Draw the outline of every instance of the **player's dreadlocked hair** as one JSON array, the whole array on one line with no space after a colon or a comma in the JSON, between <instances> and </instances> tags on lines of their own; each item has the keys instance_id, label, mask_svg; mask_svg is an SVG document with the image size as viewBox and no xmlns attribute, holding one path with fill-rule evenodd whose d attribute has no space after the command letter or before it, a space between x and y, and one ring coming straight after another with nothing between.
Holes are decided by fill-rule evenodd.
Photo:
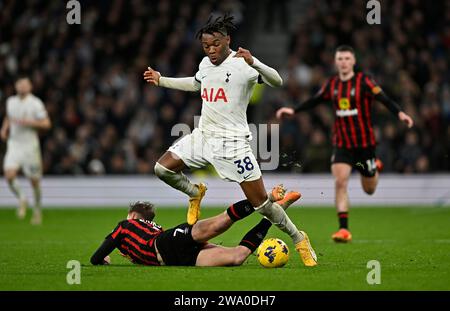
<instances>
[{"instance_id":1,"label":"player's dreadlocked hair","mask_svg":"<svg viewBox=\"0 0 450 311\"><path fill-rule=\"evenodd\" d=\"M226 15L220 16L218 17L213 20L213 16L211 15L205 25L197 32L196 37L197 39L201 39L203 33L204 34L213 34L214 32L218 32L225 36L229 34L231 31L236 29L236 27L234 23L233 22L234 17L232 16L228 13L224 14Z\"/></svg>"}]
</instances>

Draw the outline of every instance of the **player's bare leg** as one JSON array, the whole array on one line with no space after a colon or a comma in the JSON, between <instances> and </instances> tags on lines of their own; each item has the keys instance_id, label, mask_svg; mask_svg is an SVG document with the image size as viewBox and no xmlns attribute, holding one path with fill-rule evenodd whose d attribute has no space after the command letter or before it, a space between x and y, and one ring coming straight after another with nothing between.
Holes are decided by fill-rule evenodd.
<instances>
[{"instance_id":1,"label":"player's bare leg","mask_svg":"<svg viewBox=\"0 0 450 311\"><path fill-rule=\"evenodd\" d=\"M315 253L310 244L307 234L303 231L299 231L284 210L278 203L270 201L267 194L264 189L264 184L262 178L257 179L259 180L242 182L240 185L248 200L259 213L263 215L284 232L288 234L292 239L303 261L306 266L313 266L317 265L317 258Z\"/></svg>"},{"instance_id":2,"label":"player's bare leg","mask_svg":"<svg viewBox=\"0 0 450 311\"><path fill-rule=\"evenodd\" d=\"M228 215L226 211L218 215L203 220L199 220L192 228L192 232L191 233L194 240L198 242L206 242L211 239L219 235L224 232L231 227L234 222Z\"/></svg>"},{"instance_id":3,"label":"player's bare leg","mask_svg":"<svg viewBox=\"0 0 450 311\"><path fill-rule=\"evenodd\" d=\"M238 220L252 213L254 210L252 206L248 200L243 200L231 205L225 212L213 217L198 221L192 228L192 236L195 241L200 242L205 242L219 235L229 229L235 221L230 216L230 214L234 214ZM285 210L302 196L299 192L291 191L285 195L286 190L280 184L272 189L273 190L267 194L277 200L277 203ZM238 209L243 209L241 213Z\"/></svg>"},{"instance_id":4,"label":"player's bare leg","mask_svg":"<svg viewBox=\"0 0 450 311\"><path fill-rule=\"evenodd\" d=\"M368 195L372 195L375 191L378 183L379 175L378 170L373 177L369 177L363 176L361 174L361 184L363 189Z\"/></svg>"},{"instance_id":5,"label":"player's bare leg","mask_svg":"<svg viewBox=\"0 0 450 311\"><path fill-rule=\"evenodd\" d=\"M349 164L343 163L336 163L331 166L332 173L335 179L335 200L337 212L348 212L349 208L348 189L348 184L349 178L351 174L352 168Z\"/></svg>"},{"instance_id":6,"label":"player's bare leg","mask_svg":"<svg viewBox=\"0 0 450 311\"><path fill-rule=\"evenodd\" d=\"M6 170L5 171L5 177L9 186L9 187L13 193L19 201L19 204L17 210L17 217L20 219L24 219L26 215L27 205L27 201L25 196L23 192L18 184L16 179L18 170L12 169L8 169Z\"/></svg>"},{"instance_id":7,"label":"player's bare leg","mask_svg":"<svg viewBox=\"0 0 450 311\"><path fill-rule=\"evenodd\" d=\"M184 162L177 156L173 153L169 151L166 151L158 160L157 162L166 168L172 170L172 171L177 173L182 171L182 170L186 168L186 166Z\"/></svg>"},{"instance_id":8,"label":"player's bare leg","mask_svg":"<svg viewBox=\"0 0 450 311\"><path fill-rule=\"evenodd\" d=\"M272 224L268 219L262 219L259 223L248 232L242 239L239 246L233 247L224 247L213 244L209 244L201 250L197 258L196 266L234 266L241 265L247 259L250 254L254 252L266 235ZM286 209L301 197L300 192L291 191L284 196L285 189L277 185L269 194L280 193L280 196L274 195L279 199L278 203L285 209ZM232 220L225 213L216 218L217 221L225 226L232 226L223 216L227 216L228 220ZM202 220L197 223L193 228L207 222ZM278 191L282 189L282 194Z\"/></svg>"},{"instance_id":9,"label":"player's bare leg","mask_svg":"<svg viewBox=\"0 0 450 311\"><path fill-rule=\"evenodd\" d=\"M31 220L31 224L35 225L39 225L42 224L42 220L41 199L41 194L40 179L38 178L30 178L31 185L33 190L34 198L34 207L33 214Z\"/></svg>"},{"instance_id":10,"label":"player's bare leg","mask_svg":"<svg viewBox=\"0 0 450 311\"><path fill-rule=\"evenodd\" d=\"M197 184L191 183L187 177L181 172L187 166L180 158L170 151L166 151L157 162L154 169L155 173L159 178L172 187L186 194L190 197L189 202L189 206L187 216L187 222L192 225L192 224L196 223L200 215L200 203L206 192L206 187L203 183Z\"/></svg>"},{"instance_id":11,"label":"player's bare leg","mask_svg":"<svg viewBox=\"0 0 450 311\"><path fill-rule=\"evenodd\" d=\"M244 262L252 252L249 248L240 245L235 247L225 247L217 245L212 244L208 244L205 248L201 250L197 257L196 266L238 266L243 264Z\"/></svg>"},{"instance_id":12,"label":"player's bare leg","mask_svg":"<svg viewBox=\"0 0 450 311\"><path fill-rule=\"evenodd\" d=\"M192 236L195 241L201 242L205 242L219 235L229 229L233 225L234 221L229 217L226 211L221 214L204 220L200 220L193 226L192 231ZM278 201L278 204L285 210L293 203L298 200L301 196L299 192L291 191L287 194L285 190L282 185L278 185L273 188L271 192L267 193L268 196L275 201ZM249 208L252 207L249 203ZM236 203L240 204L241 202Z\"/></svg>"},{"instance_id":13,"label":"player's bare leg","mask_svg":"<svg viewBox=\"0 0 450 311\"><path fill-rule=\"evenodd\" d=\"M335 179L335 200L336 208L339 220L339 224L340 228L337 232L332 235L332 239L336 242L347 242L351 240L351 234L348 228L348 215L349 207L348 188L348 184L349 178L351 174L352 168L349 164L343 163L334 163L331 167L332 173Z\"/></svg>"}]
</instances>

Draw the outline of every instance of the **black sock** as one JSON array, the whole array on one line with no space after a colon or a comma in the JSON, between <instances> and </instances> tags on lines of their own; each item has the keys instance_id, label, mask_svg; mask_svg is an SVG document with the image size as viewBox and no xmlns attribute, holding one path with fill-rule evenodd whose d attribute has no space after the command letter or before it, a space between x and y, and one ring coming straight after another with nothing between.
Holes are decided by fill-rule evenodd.
<instances>
[{"instance_id":1,"label":"black sock","mask_svg":"<svg viewBox=\"0 0 450 311\"><path fill-rule=\"evenodd\" d=\"M348 229L348 212L339 212L338 214L339 224L339 228L342 229Z\"/></svg>"},{"instance_id":2,"label":"black sock","mask_svg":"<svg viewBox=\"0 0 450 311\"><path fill-rule=\"evenodd\" d=\"M240 245L244 246L250 249L252 253L256 250L266 235L268 231L272 224L268 219L263 218L260 222L247 233L243 238L239 244Z\"/></svg>"},{"instance_id":3,"label":"black sock","mask_svg":"<svg viewBox=\"0 0 450 311\"><path fill-rule=\"evenodd\" d=\"M227 212L229 216L233 221L237 221L248 216L253 213L255 209L253 207L248 200L243 200L238 202L231 205L227 210Z\"/></svg>"}]
</instances>

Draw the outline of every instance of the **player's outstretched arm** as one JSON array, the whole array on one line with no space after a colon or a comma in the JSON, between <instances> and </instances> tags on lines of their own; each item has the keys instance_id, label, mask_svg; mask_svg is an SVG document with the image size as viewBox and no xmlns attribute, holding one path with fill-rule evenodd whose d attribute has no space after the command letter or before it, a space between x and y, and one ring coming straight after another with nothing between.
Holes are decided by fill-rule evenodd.
<instances>
[{"instance_id":1,"label":"player's outstretched arm","mask_svg":"<svg viewBox=\"0 0 450 311\"><path fill-rule=\"evenodd\" d=\"M234 56L235 57L243 57L246 63L258 71L262 78L265 83L272 87L278 87L282 86L283 82L282 78L276 70L264 64L256 58L252 56L249 50L240 47Z\"/></svg>"},{"instance_id":2,"label":"player's outstretched arm","mask_svg":"<svg viewBox=\"0 0 450 311\"><path fill-rule=\"evenodd\" d=\"M402 111L400 106L383 92L380 88L372 88L376 91L375 97L374 95L375 100L379 101L384 105L386 106L389 111L398 117L399 120L403 122L410 128L412 127L414 123L412 118L409 115Z\"/></svg>"},{"instance_id":3,"label":"player's outstretched arm","mask_svg":"<svg viewBox=\"0 0 450 311\"><path fill-rule=\"evenodd\" d=\"M276 115L277 119L281 119L284 116L289 116L293 115L298 112L307 110L313 108L322 103L326 102L330 100L329 84L330 80L329 80L323 84L321 88L314 96L299 104L293 108L287 107L283 107L277 110Z\"/></svg>"},{"instance_id":4,"label":"player's outstretched arm","mask_svg":"<svg viewBox=\"0 0 450 311\"><path fill-rule=\"evenodd\" d=\"M152 84L156 86L164 87L178 90L195 92L200 90L200 83L194 78L196 77L176 78L162 77L161 74L150 67L147 68L149 69L145 71L143 75L146 82Z\"/></svg>"},{"instance_id":5,"label":"player's outstretched arm","mask_svg":"<svg viewBox=\"0 0 450 311\"><path fill-rule=\"evenodd\" d=\"M7 117L5 117L3 121L2 128L1 126L0 136L3 141L6 141L8 137L9 123L9 121Z\"/></svg>"},{"instance_id":6,"label":"player's outstretched arm","mask_svg":"<svg viewBox=\"0 0 450 311\"><path fill-rule=\"evenodd\" d=\"M285 116L291 116L295 114L295 110L293 108L287 107L282 107L276 111L276 117L277 119L281 119Z\"/></svg>"},{"instance_id":7,"label":"player's outstretched arm","mask_svg":"<svg viewBox=\"0 0 450 311\"><path fill-rule=\"evenodd\" d=\"M102 244L96 251L92 256L90 260L91 264L96 265L103 265L110 264L110 259L108 255L114 250L116 246L115 243L114 239L110 237L107 237Z\"/></svg>"},{"instance_id":8,"label":"player's outstretched arm","mask_svg":"<svg viewBox=\"0 0 450 311\"><path fill-rule=\"evenodd\" d=\"M399 120L405 123L409 127L407 128L412 128L413 124L414 126L414 122L413 120L409 115L402 111L401 110L398 114L398 116Z\"/></svg>"},{"instance_id":9,"label":"player's outstretched arm","mask_svg":"<svg viewBox=\"0 0 450 311\"><path fill-rule=\"evenodd\" d=\"M414 124L413 119L408 115L404 112L402 110L399 104L398 104L388 96L374 80L367 76L364 80L366 86L370 91L373 95L375 100L381 102L390 112L398 117L400 121L404 122L410 129Z\"/></svg>"},{"instance_id":10,"label":"player's outstretched arm","mask_svg":"<svg viewBox=\"0 0 450 311\"><path fill-rule=\"evenodd\" d=\"M293 108L287 107L283 107L277 110L276 115L277 119L280 119L284 117L282 116L291 116L298 112L310 109L315 107L319 104L326 101L326 100L322 95L320 92L318 94L295 107Z\"/></svg>"}]
</instances>

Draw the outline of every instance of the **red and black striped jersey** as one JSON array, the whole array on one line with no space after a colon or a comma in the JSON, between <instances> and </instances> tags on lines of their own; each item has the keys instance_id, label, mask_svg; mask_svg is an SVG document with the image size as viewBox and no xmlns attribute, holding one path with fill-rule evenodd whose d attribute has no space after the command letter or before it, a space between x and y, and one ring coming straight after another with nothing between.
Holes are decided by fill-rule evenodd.
<instances>
[{"instance_id":1,"label":"red and black striped jersey","mask_svg":"<svg viewBox=\"0 0 450 311\"><path fill-rule=\"evenodd\" d=\"M342 148L348 149L375 146L376 144L372 120L372 105L374 98L382 103L393 113L397 115L401 108L394 102L386 96L378 84L371 77L361 72L357 72L350 80L342 81L338 76L334 76L328 79L317 94L312 98L298 106L295 111L305 110L313 107L322 102L330 102L335 113L335 120L333 130L333 145Z\"/></svg>"},{"instance_id":2,"label":"red and black striped jersey","mask_svg":"<svg viewBox=\"0 0 450 311\"><path fill-rule=\"evenodd\" d=\"M161 226L153 222L142 219L131 219L119 222L114 231L105 238L108 239L113 239L115 247L124 255L131 259L135 263L146 265L160 265L157 259L157 256L154 244L156 237L164 231Z\"/></svg>"}]
</instances>

